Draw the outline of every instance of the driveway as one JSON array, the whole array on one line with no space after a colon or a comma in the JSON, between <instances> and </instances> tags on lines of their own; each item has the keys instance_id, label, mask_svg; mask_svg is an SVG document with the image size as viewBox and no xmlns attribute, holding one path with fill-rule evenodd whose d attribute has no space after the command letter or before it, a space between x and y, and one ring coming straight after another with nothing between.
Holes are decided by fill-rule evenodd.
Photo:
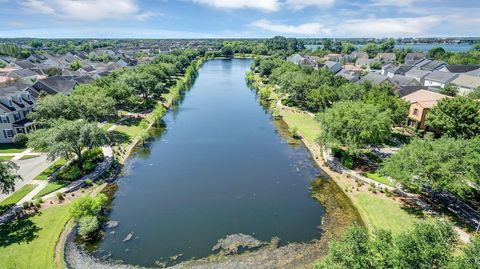
<instances>
[{"instance_id":1,"label":"driveway","mask_svg":"<svg viewBox=\"0 0 480 269\"><path fill-rule=\"evenodd\" d=\"M29 183L38 175L49 166L51 162L47 160L47 154L43 154L34 158L22 160L16 160L12 162L16 163L19 167L17 173L22 176L23 180L17 180L15 186L15 190L19 189L23 186ZM0 194L0 202L8 196L12 194L12 193L6 195L4 194Z\"/></svg>"}]
</instances>

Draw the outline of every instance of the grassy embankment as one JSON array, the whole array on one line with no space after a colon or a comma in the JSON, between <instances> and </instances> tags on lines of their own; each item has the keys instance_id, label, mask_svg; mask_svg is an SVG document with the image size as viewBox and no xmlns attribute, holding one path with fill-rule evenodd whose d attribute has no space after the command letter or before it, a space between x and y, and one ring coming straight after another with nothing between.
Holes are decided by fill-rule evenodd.
<instances>
[{"instance_id":1,"label":"grassy embankment","mask_svg":"<svg viewBox=\"0 0 480 269\"><path fill-rule=\"evenodd\" d=\"M37 186L36 184L27 184L8 197L0 203L0 214L2 214L11 207L17 203Z\"/></svg>"},{"instance_id":2,"label":"grassy embankment","mask_svg":"<svg viewBox=\"0 0 480 269\"><path fill-rule=\"evenodd\" d=\"M54 261L55 247L66 224L70 218L67 204L61 204L46 209L42 209L39 213L33 216L19 220L0 228L0 268L23 268L27 269L60 268ZM173 105L181 96L182 91L186 90L193 81L195 77L197 69L202 65L203 59L194 62L195 68L188 68L186 74L182 77L178 79L176 85L171 88L165 99L169 106ZM137 138L144 129L137 125L125 126L121 125L115 130L121 135L129 137L121 147L127 147L131 146L137 142ZM39 180L45 180L66 162L60 159L40 174L36 179ZM52 192L62 187L58 182L51 182L44 188L38 196ZM153 112L149 115L147 115L147 119L152 122L165 114L164 108L159 105L157 113Z\"/></svg>"},{"instance_id":3,"label":"grassy embankment","mask_svg":"<svg viewBox=\"0 0 480 269\"><path fill-rule=\"evenodd\" d=\"M319 136L320 130L319 124L308 114L291 110L280 110L280 114L285 122L290 128L296 127L303 138L306 145L310 150L314 158L319 164L336 182L350 199L357 209L364 223L371 232L376 228L390 229L395 234L408 230L417 221L421 221L422 217L410 210L397 199L388 196L379 192L372 192L366 185L362 186L358 186L354 179L350 178L343 174L336 173L327 168L322 159L321 153L315 139ZM275 103L278 99L278 95L273 92L270 96L271 101ZM259 78L255 77L255 85L259 85Z\"/></svg>"}]
</instances>

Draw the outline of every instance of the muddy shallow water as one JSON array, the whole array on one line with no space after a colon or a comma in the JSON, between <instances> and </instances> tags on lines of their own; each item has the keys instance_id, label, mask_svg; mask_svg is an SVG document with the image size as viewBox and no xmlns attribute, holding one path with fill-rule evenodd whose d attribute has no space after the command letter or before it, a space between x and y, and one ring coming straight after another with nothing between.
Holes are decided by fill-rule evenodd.
<instances>
[{"instance_id":1,"label":"muddy shallow water","mask_svg":"<svg viewBox=\"0 0 480 269\"><path fill-rule=\"evenodd\" d=\"M247 88L244 79L251 60L210 60L200 69L198 78L177 110L169 112L165 119L166 131L151 143L149 149L133 156L127 163L126 175L119 178L109 217L116 225L105 230L105 236L89 255L81 251L70 240L67 246L67 260L73 268L92 268L92 263L96 263L95 268L119 268L118 261L128 264L147 267L162 266L173 266L177 268L276 268L300 266L310 264L325 252L328 239L337 234L348 224L358 221L358 217L342 192L315 164L309 152L302 143L290 139L283 122L272 120L270 115L257 101L254 93ZM237 239L245 240L233 248L231 243ZM213 249L217 244L222 247ZM227 236L240 234L245 236ZM104 259L107 263L99 264Z\"/></svg>"}]
</instances>

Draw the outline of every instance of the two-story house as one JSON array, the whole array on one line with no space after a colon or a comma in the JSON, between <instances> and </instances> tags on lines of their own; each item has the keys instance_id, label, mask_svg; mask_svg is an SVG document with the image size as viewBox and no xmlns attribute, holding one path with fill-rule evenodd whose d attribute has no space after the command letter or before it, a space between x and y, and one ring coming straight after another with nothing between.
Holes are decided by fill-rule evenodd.
<instances>
[{"instance_id":1,"label":"two-story house","mask_svg":"<svg viewBox=\"0 0 480 269\"><path fill-rule=\"evenodd\" d=\"M428 127L426 123L426 116L429 110L439 102L442 99L451 97L442 94L422 89L402 97L406 101L410 103L409 113L408 118L408 126L412 128L419 129L428 130Z\"/></svg>"},{"instance_id":2,"label":"two-story house","mask_svg":"<svg viewBox=\"0 0 480 269\"><path fill-rule=\"evenodd\" d=\"M28 114L33 111L35 102L32 96L28 91L29 85L21 83L17 83L4 87L0 88L0 143L11 143L15 134L22 133L26 134L35 129L35 125L27 117Z\"/></svg>"}]
</instances>

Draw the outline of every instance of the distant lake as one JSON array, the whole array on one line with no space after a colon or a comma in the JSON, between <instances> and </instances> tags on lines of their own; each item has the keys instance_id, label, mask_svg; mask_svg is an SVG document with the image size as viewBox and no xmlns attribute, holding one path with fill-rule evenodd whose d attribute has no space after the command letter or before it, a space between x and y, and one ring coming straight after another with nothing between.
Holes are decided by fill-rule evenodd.
<instances>
[{"instance_id":1,"label":"distant lake","mask_svg":"<svg viewBox=\"0 0 480 269\"><path fill-rule=\"evenodd\" d=\"M415 51L419 51L426 52L432 48L438 47L442 47L443 48L447 51L456 52L465 52L469 50L473 46L470 44L455 44L433 43L419 43L417 44L395 44L395 48L405 48L409 47L413 49ZM323 46L321 45L306 45L304 46L308 49L315 49ZM361 48L365 45L357 45L358 48Z\"/></svg>"}]
</instances>

